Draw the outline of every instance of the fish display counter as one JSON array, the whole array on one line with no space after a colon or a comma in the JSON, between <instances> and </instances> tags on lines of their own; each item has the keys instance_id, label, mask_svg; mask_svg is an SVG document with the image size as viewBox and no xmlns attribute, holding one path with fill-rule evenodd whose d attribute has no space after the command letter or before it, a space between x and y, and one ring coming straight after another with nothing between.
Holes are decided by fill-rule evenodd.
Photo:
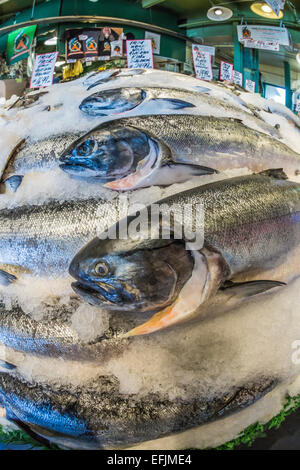
<instances>
[{"instance_id":1,"label":"fish display counter","mask_svg":"<svg viewBox=\"0 0 300 470\"><path fill-rule=\"evenodd\" d=\"M296 400L300 392L298 347L300 326L299 305L300 215L300 127L298 118L285 107L245 91L232 84L204 81L172 72L137 69L110 69L49 87L42 92L28 92L21 100L10 99L0 107L0 407L6 429L18 426L44 445L76 449L177 449L218 447L237 438L249 425L266 422L281 411L288 396Z\"/></svg>"}]
</instances>

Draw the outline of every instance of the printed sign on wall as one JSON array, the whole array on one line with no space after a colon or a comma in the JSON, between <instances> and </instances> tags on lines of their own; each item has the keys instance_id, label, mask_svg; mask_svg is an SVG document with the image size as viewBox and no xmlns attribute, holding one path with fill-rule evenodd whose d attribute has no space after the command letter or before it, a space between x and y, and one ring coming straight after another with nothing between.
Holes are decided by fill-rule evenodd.
<instances>
[{"instance_id":1,"label":"printed sign on wall","mask_svg":"<svg viewBox=\"0 0 300 470\"><path fill-rule=\"evenodd\" d=\"M229 82L233 81L233 64L225 62L226 61L221 61L220 68L220 80L229 81Z\"/></svg>"},{"instance_id":2,"label":"printed sign on wall","mask_svg":"<svg viewBox=\"0 0 300 470\"><path fill-rule=\"evenodd\" d=\"M245 85L245 89L248 91L252 93L255 93L255 82L249 79L246 79Z\"/></svg>"},{"instance_id":3,"label":"printed sign on wall","mask_svg":"<svg viewBox=\"0 0 300 470\"><path fill-rule=\"evenodd\" d=\"M8 35L7 46L7 64L11 65L29 56L30 49L35 33L37 25L34 25L23 28L18 29L12 32Z\"/></svg>"},{"instance_id":4,"label":"printed sign on wall","mask_svg":"<svg viewBox=\"0 0 300 470\"><path fill-rule=\"evenodd\" d=\"M65 33L65 39L66 61L69 63L74 62L79 59L94 60L99 57L104 60L108 59L112 56L116 56L124 47L115 45L115 51L112 50L112 44L122 40L123 32L123 28L117 28L105 27L100 29L92 29L82 30L84 29L68 30Z\"/></svg>"},{"instance_id":5,"label":"printed sign on wall","mask_svg":"<svg viewBox=\"0 0 300 470\"><path fill-rule=\"evenodd\" d=\"M212 70L211 55L207 52L202 51L199 49L197 44L192 45L193 60L195 73L197 78L208 81L212 80L213 76Z\"/></svg>"},{"instance_id":6,"label":"printed sign on wall","mask_svg":"<svg viewBox=\"0 0 300 470\"><path fill-rule=\"evenodd\" d=\"M152 45L153 53L156 54L160 54L160 44L161 36L162 35L151 32L146 31L145 34L145 39L149 39L152 40Z\"/></svg>"},{"instance_id":7,"label":"printed sign on wall","mask_svg":"<svg viewBox=\"0 0 300 470\"><path fill-rule=\"evenodd\" d=\"M233 73L233 83L238 85L242 87L243 85L243 74L241 72L234 70Z\"/></svg>"},{"instance_id":8,"label":"printed sign on wall","mask_svg":"<svg viewBox=\"0 0 300 470\"><path fill-rule=\"evenodd\" d=\"M277 43L283 45L289 45L289 37L287 28L283 27L268 26L254 25L238 25L237 27L238 37L239 41L243 43L246 40L263 41L261 42Z\"/></svg>"},{"instance_id":9,"label":"printed sign on wall","mask_svg":"<svg viewBox=\"0 0 300 470\"><path fill-rule=\"evenodd\" d=\"M118 41L113 41L110 43L111 49L111 57L122 57L123 55L123 41L121 40L116 40Z\"/></svg>"},{"instance_id":10,"label":"printed sign on wall","mask_svg":"<svg viewBox=\"0 0 300 470\"><path fill-rule=\"evenodd\" d=\"M128 68L144 68L149 69L153 68L153 60L152 43L152 39L146 39L142 40L126 40L127 65Z\"/></svg>"},{"instance_id":11,"label":"printed sign on wall","mask_svg":"<svg viewBox=\"0 0 300 470\"><path fill-rule=\"evenodd\" d=\"M53 53L40 54L36 56L31 79L30 88L35 88L46 87L52 85L53 81L53 77L56 60L57 60L58 52L51 52Z\"/></svg>"},{"instance_id":12,"label":"printed sign on wall","mask_svg":"<svg viewBox=\"0 0 300 470\"><path fill-rule=\"evenodd\" d=\"M108 60L111 56L111 43L117 41L122 40L123 34L123 28L117 28L105 27L100 30L98 45L98 49L99 56L104 57Z\"/></svg>"}]
</instances>

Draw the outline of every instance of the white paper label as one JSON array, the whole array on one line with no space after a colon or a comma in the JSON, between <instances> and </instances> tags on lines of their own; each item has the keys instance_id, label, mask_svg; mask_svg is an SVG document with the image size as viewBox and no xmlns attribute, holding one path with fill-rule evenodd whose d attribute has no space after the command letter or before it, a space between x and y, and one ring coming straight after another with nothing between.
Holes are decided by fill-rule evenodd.
<instances>
[{"instance_id":1,"label":"white paper label","mask_svg":"<svg viewBox=\"0 0 300 470\"><path fill-rule=\"evenodd\" d=\"M212 72L211 55L198 49L197 45L193 45L192 49L193 55L193 60L196 77L200 79L209 81L212 80L213 76Z\"/></svg>"},{"instance_id":2,"label":"white paper label","mask_svg":"<svg viewBox=\"0 0 300 470\"><path fill-rule=\"evenodd\" d=\"M234 70L233 73L233 80L234 84L240 85L242 88L243 84L243 74L241 72L237 71Z\"/></svg>"},{"instance_id":3,"label":"white paper label","mask_svg":"<svg viewBox=\"0 0 300 470\"><path fill-rule=\"evenodd\" d=\"M127 64L127 68L142 68L149 69L153 68L153 63L152 42L150 39L146 39L142 40L126 40Z\"/></svg>"},{"instance_id":4,"label":"white paper label","mask_svg":"<svg viewBox=\"0 0 300 470\"><path fill-rule=\"evenodd\" d=\"M232 82L233 80L233 64L222 61L221 60L220 71L220 80L222 80Z\"/></svg>"},{"instance_id":5,"label":"white paper label","mask_svg":"<svg viewBox=\"0 0 300 470\"><path fill-rule=\"evenodd\" d=\"M56 60L57 60L58 52L53 52L51 53L41 54L37 55L35 60L31 79L30 88L34 88L47 87L53 84L53 77Z\"/></svg>"},{"instance_id":6,"label":"white paper label","mask_svg":"<svg viewBox=\"0 0 300 470\"><path fill-rule=\"evenodd\" d=\"M249 79L246 79L245 85L245 89L250 92L255 93L255 82Z\"/></svg>"},{"instance_id":7,"label":"white paper label","mask_svg":"<svg viewBox=\"0 0 300 470\"><path fill-rule=\"evenodd\" d=\"M123 55L123 41L121 40L115 40L117 41L113 41L110 43L111 49L111 57L122 57Z\"/></svg>"},{"instance_id":8,"label":"white paper label","mask_svg":"<svg viewBox=\"0 0 300 470\"><path fill-rule=\"evenodd\" d=\"M162 35L147 31L145 33L145 39L149 39L152 41L152 45L153 53L156 54L160 54L160 44L161 36Z\"/></svg>"}]
</instances>

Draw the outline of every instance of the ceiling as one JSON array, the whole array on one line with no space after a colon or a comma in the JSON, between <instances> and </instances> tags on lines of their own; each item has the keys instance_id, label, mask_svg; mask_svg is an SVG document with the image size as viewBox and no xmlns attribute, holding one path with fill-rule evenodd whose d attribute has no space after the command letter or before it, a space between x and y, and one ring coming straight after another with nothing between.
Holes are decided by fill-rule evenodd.
<instances>
[{"instance_id":1,"label":"ceiling","mask_svg":"<svg viewBox=\"0 0 300 470\"><path fill-rule=\"evenodd\" d=\"M33 0L0 0L0 17L7 16L11 16L11 15L28 8L31 8L33 4ZM36 4L38 4L43 2L46 0L36 0Z\"/></svg>"},{"instance_id":2,"label":"ceiling","mask_svg":"<svg viewBox=\"0 0 300 470\"><path fill-rule=\"evenodd\" d=\"M250 11L250 5L254 0L212 0L214 1L208 0L140 0L144 8L149 8L152 6L158 6L169 9L177 12L181 16L187 15L199 14L203 11L206 15L207 10L213 6L221 5L226 6L232 9L236 8ZM292 2L298 11L300 10L300 0L293 0ZM286 0L287 4L288 0Z\"/></svg>"},{"instance_id":3,"label":"ceiling","mask_svg":"<svg viewBox=\"0 0 300 470\"><path fill-rule=\"evenodd\" d=\"M155 0L141 0L144 7L153 3L153 5L158 5L172 10L182 14L195 13L199 12L201 10L207 10L214 5L227 5L233 4L237 5L245 2L251 3L251 0L234 1L230 1L226 0L224 2L220 0L215 0L212 2L208 0L163 0L159 1Z\"/></svg>"}]
</instances>

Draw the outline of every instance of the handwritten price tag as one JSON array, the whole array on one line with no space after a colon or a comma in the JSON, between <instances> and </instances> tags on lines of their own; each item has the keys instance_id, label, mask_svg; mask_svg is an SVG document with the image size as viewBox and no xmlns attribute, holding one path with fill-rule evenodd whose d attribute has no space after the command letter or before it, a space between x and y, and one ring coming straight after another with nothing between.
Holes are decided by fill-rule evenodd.
<instances>
[{"instance_id":1,"label":"handwritten price tag","mask_svg":"<svg viewBox=\"0 0 300 470\"><path fill-rule=\"evenodd\" d=\"M222 61L221 60L220 73L220 79L226 81L232 82L233 80L233 64Z\"/></svg>"},{"instance_id":2,"label":"handwritten price tag","mask_svg":"<svg viewBox=\"0 0 300 470\"><path fill-rule=\"evenodd\" d=\"M47 87L53 84L53 77L56 60L57 60L58 52L54 52L52 53L40 54L36 56L31 79L30 88L36 88Z\"/></svg>"},{"instance_id":3,"label":"handwritten price tag","mask_svg":"<svg viewBox=\"0 0 300 470\"><path fill-rule=\"evenodd\" d=\"M234 70L233 73L233 83L241 86L242 88L243 84L243 74L240 72Z\"/></svg>"},{"instance_id":4,"label":"handwritten price tag","mask_svg":"<svg viewBox=\"0 0 300 470\"><path fill-rule=\"evenodd\" d=\"M207 52L201 50L198 46L199 45L193 45L192 49L193 55L193 60L195 73L197 78L208 81L212 80L213 77L211 60L211 56L212 55Z\"/></svg>"},{"instance_id":5,"label":"handwritten price tag","mask_svg":"<svg viewBox=\"0 0 300 470\"><path fill-rule=\"evenodd\" d=\"M245 83L245 89L250 92L253 93L255 93L255 82L249 79L247 79Z\"/></svg>"},{"instance_id":6,"label":"handwritten price tag","mask_svg":"<svg viewBox=\"0 0 300 470\"><path fill-rule=\"evenodd\" d=\"M149 69L153 68L153 61L152 40L150 39L146 39L142 40L126 40L127 64L127 68L142 68Z\"/></svg>"}]
</instances>

